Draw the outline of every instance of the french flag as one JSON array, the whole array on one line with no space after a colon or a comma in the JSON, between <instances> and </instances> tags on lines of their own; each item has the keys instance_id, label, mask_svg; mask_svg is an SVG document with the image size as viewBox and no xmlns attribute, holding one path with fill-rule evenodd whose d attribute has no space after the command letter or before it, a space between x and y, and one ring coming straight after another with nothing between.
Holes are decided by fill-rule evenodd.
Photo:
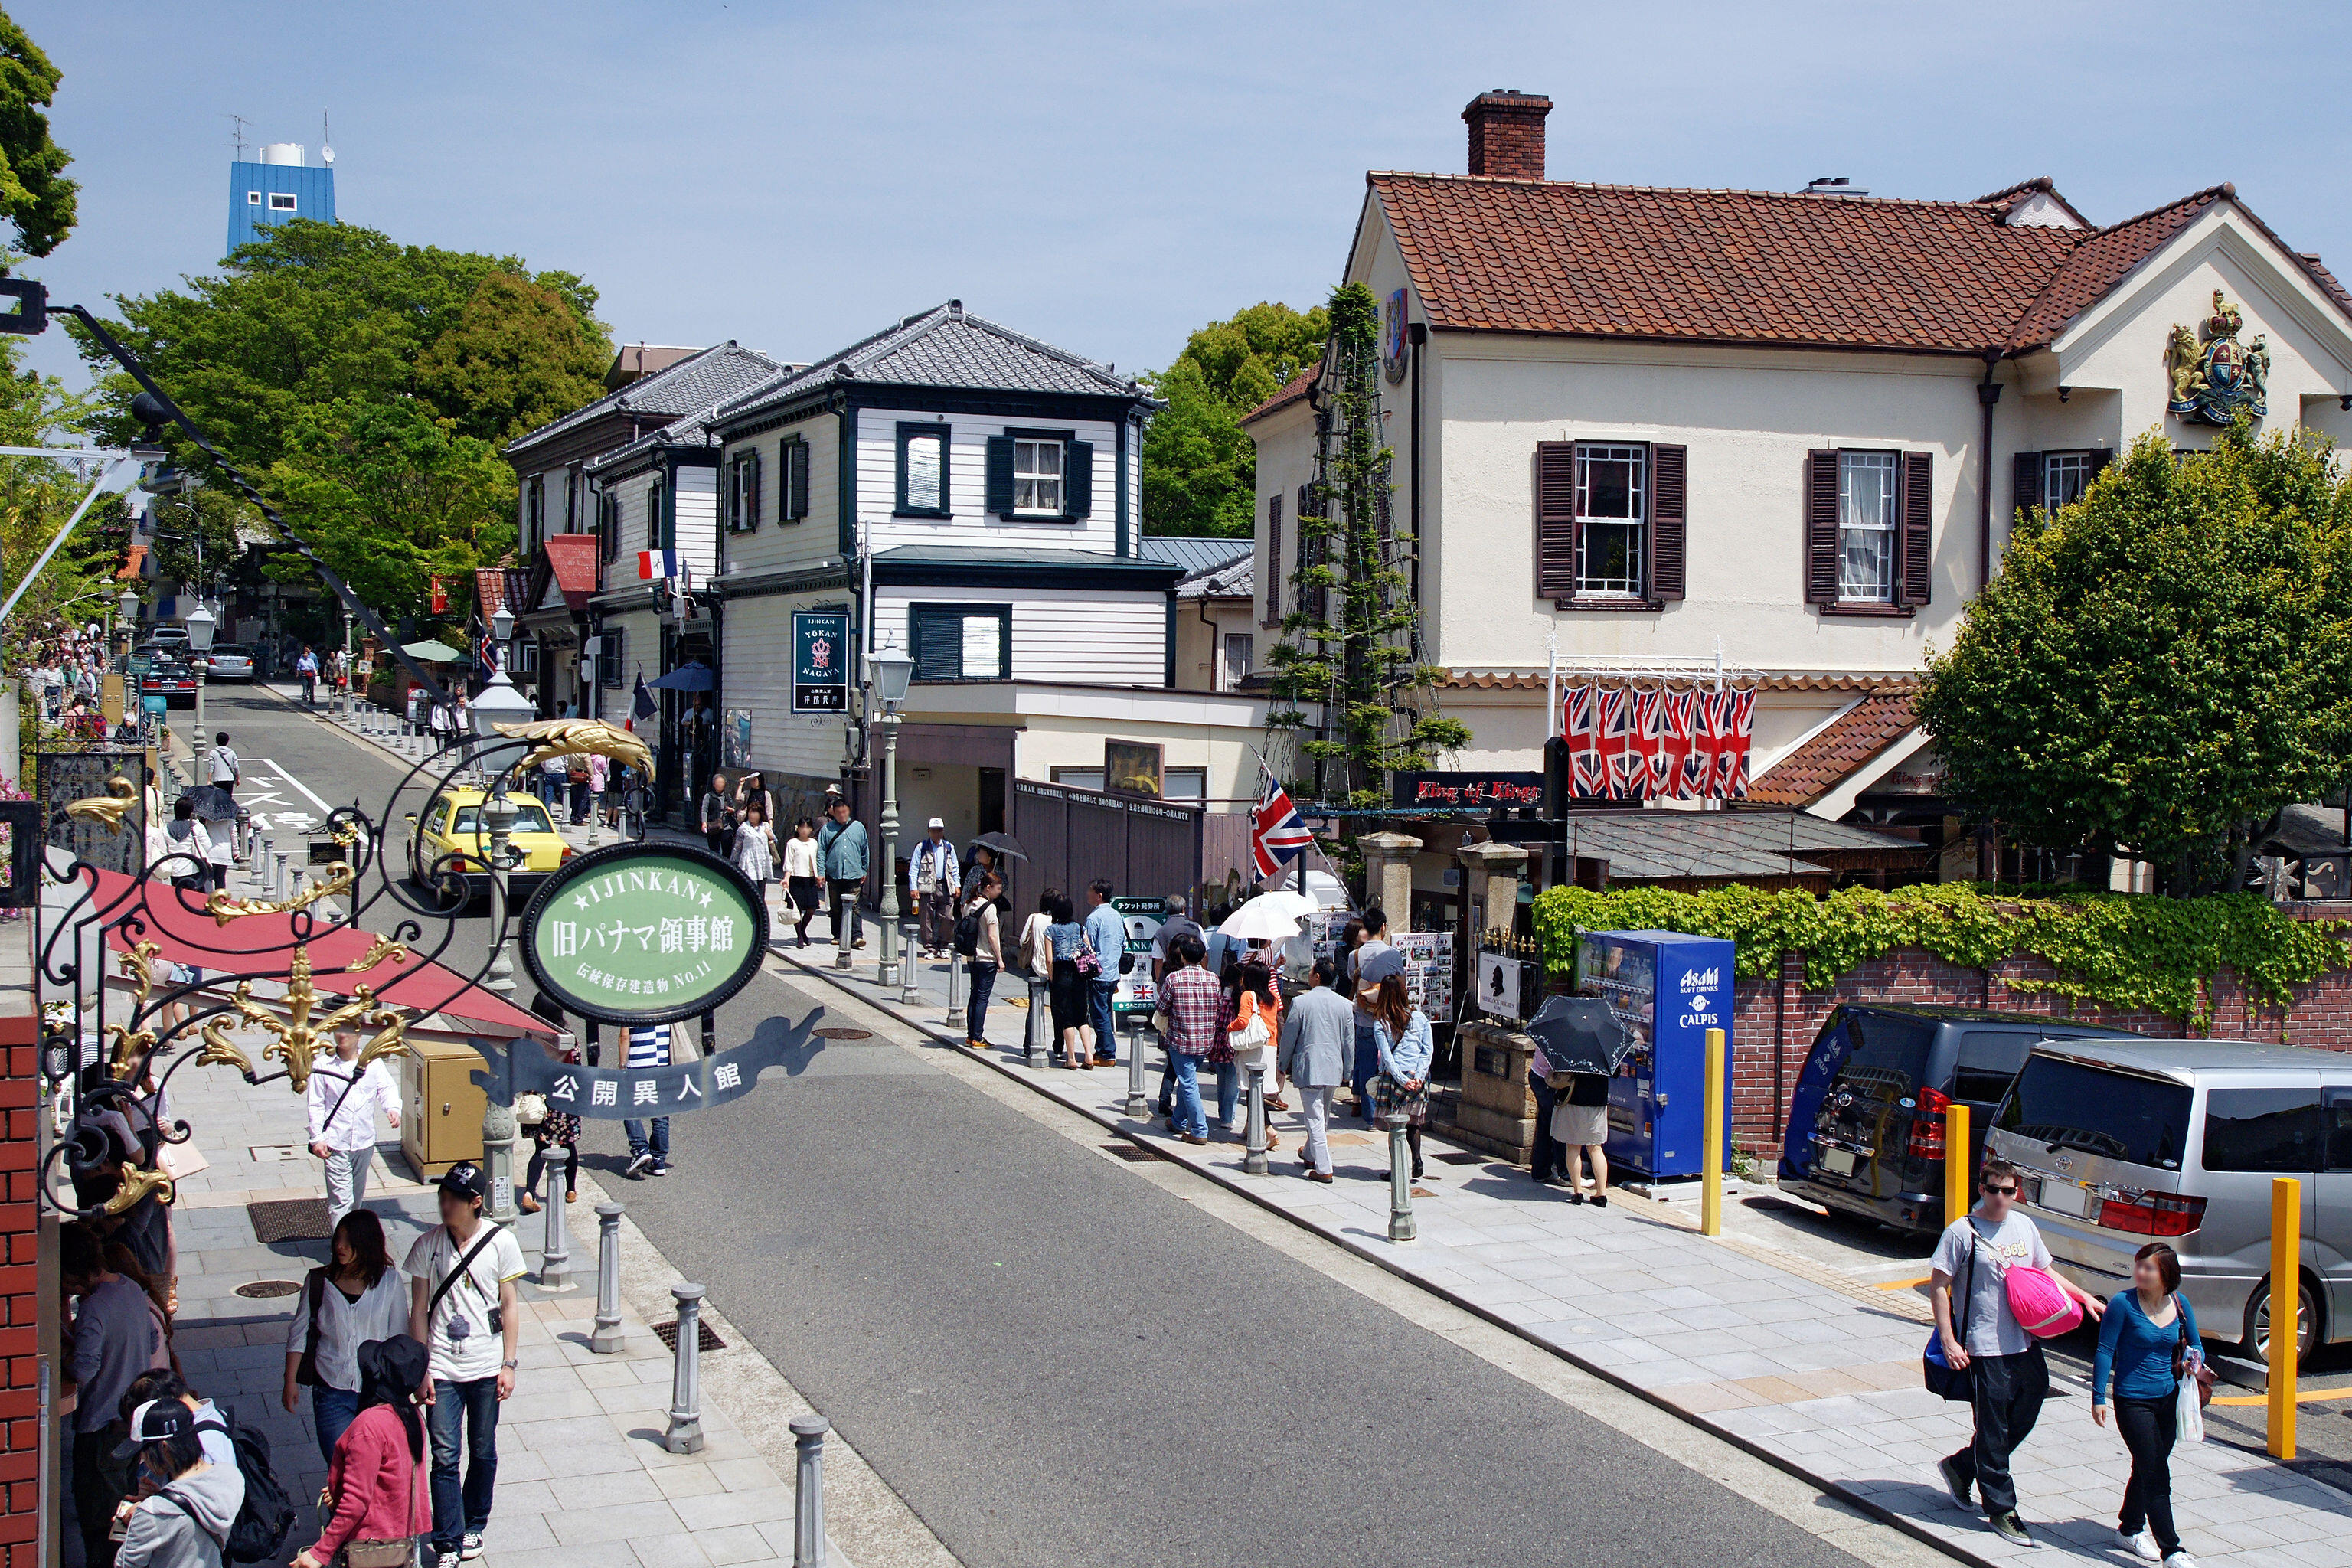
<instances>
[{"instance_id":1,"label":"french flag","mask_svg":"<svg viewBox=\"0 0 2352 1568\"><path fill-rule=\"evenodd\" d=\"M680 553L674 550L637 552L639 580L664 580L678 575L680 568Z\"/></svg>"}]
</instances>

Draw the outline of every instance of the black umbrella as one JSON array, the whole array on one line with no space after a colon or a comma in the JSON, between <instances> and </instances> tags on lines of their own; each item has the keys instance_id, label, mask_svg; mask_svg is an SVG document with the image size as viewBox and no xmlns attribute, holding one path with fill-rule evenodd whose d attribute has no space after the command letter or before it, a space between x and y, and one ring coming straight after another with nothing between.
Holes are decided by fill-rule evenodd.
<instances>
[{"instance_id":1,"label":"black umbrella","mask_svg":"<svg viewBox=\"0 0 2352 1568\"><path fill-rule=\"evenodd\" d=\"M236 820L238 809L231 793L215 785L203 784L189 787L182 793L192 804L192 812L196 818L207 822L224 822Z\"/></svg>"},{"instance_id":2,"label":"black umbrella","mask_svg":"<svg viewBox=\"0 0 2352 1568\"><path fill-rule=\"evenodd\" d=\"M1028 858L1017 840L1008 834L999 831L981 835L971 841L974 847L987 847L1001 858L1007 857L1026 861Z\"/></svg>"},{"instance_id":3,"label":"black umbrella","mask_svg":"<svg viewBox=\"0 0 2352 1568\"><path fill-rule=\"evenodd\" d=\"M1526 1025L1526 1032L1538 1042L1551 1071L1613 1075L1635 1043L1601 998L1555 995L1547 999L1534 1018Z\"/></svg>"}]
</instances>

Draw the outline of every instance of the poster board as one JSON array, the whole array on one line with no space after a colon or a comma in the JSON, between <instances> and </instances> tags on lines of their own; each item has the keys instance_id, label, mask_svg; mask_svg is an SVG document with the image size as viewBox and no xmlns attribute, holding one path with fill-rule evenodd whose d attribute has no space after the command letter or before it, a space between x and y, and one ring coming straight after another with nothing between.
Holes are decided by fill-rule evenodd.
<instances>
[{"instance_id":1,"label":"poster board","mask_svg":"<svg viewBox=\"0 0 2352 1568\"><path fill-rule=\"evenodd\" d=\"M1128 973L1118 975L1110 1007L1115 1016L1124 1015L1149 1015L1157 1008L1157 989L1152 976L1150 961L1153 942L1165 918L1166 900L1157 898L1113 898L1112 908L1120 915L1125 931L1124 952L1135 960Z\"/></svg>"},{"instance_id":2,"label":"poster board","mask_svg":"<svg viewBox=\"0 0 2352 1568\"><path fill-rule=\"evenodd\" d=\"M1454 933L1450 931L1393 933L1390 941L1404 960L1406 979L1413 1004L1429 1017L1433 1025L1450 1023L1454 1016Z\"/></svg>"}]
</instances>

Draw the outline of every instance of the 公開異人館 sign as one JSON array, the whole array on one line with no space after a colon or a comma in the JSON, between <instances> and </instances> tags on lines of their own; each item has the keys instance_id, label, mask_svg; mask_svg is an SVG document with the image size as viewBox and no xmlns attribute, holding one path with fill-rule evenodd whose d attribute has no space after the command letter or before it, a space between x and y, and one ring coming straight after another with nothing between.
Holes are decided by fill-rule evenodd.
<instances>
[{"instance_id":1,"label":"\u516c\u958b\u7570\u4eba\u9928 sign","mask_svg":"<svg viewBox=\"0 0 2352 1568\"><path fill-rule=\"evenodd\" d=\"M568 863L541 885L522 917L522 946L526 965L541 990L567 1011L621 1026L673 1022L710 1012L734 995L757 973L769 940L768 912L757 889L730 864L702 850L682 846L623 845L592 853Z\"/></svg>"}]
</instances>

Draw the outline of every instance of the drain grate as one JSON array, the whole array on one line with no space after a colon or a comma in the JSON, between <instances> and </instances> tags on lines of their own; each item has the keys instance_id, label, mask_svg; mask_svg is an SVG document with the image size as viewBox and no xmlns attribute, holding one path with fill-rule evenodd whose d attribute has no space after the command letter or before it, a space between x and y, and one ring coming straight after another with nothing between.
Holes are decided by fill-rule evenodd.
<instances>
[{"instance_id":1,"label":"drain grate","mask_svg":"<svg viewBox=\"0 0 2352 1568\"><path fill-rule=\"evenodd\" d=\"M1106 1151L1129 1163L1146 1163L1158 1160L1162 1157L1154 1150L1135 1144L1124 1142L1102 1146Z\"/></svg>"},{"instance_id":2,"label":"drain grate","mask_svg":"<svg viewBox=\"0 0 2352 1568\"><path fill-rule=\"evenodd\" d=\"M871 1031L852 1027L836 1026L817 1028L814 1033L819 1037L834 1040L862 1040L873 1037Z\"/></svg>"},{"instance_id":3,"label":"drain grate","mask_svg":"<svg viewBox=\"0 0 2352 1568\"><path fill-rule=\"evenodd\" d=\"M1434 1157L1442 1163L1455 1165L1466 1165L1483 1163L1488 1157L1474 1152L1460 1151L1437 1153Z\"/></svg>"},{"instance_id":4,"label":"drain grate","mask_svg":"<svg viewBox=\"0 0 2352 1568\"><path fill-rule=\"evenodd\" d=\"M303 1288L299 1282L280 1279L262 1279L236 1286L234 1293L241 1298L262 1300L283 1298L299 1295Z\"/></svg>"},{"instance_id":5,"label":"drain grate","mask_svg":"<svg viewBox=\"0 0 2352 1568\"><path fill-rule=\"evenodd\" d=\"M698 1319L698 1353L707 1353L725 1350L727 1345L723 1339L714 1331L708 1322ZM675 1352L677 1346L677 1325L675 1319L654 1325L653 1331L665 1346Z\"/></svg>"},{"instance_id":6,"label":"drain grate","mask_svg":"<svg viewBox=\"0 0 2352 1568\"><path fill-rule=\"evenodd\" d=\"M252 1202L247 1205L258 1242L265 1244L292 1241L328 1239L331 1234L329 1205L324 1197Z\"/></svg>"}]
</instances>

